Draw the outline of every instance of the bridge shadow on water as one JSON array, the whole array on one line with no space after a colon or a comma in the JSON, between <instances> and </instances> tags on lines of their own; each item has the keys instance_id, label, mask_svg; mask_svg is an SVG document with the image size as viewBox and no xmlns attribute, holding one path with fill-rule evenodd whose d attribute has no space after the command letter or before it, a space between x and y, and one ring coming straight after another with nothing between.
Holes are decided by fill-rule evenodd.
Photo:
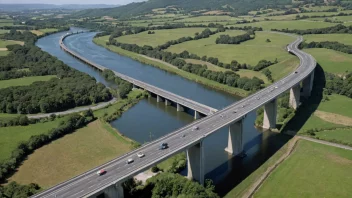
<instances>
[{"instance_id":1,"label":"bridge shadow on water","mask_svg":"<svg viewBox=\"0 0 352 198\"><path fill-rule=\"evenodd\" d=\"M323 92L326 82L324 72L321 66L318 63L315 70L315 75L313 83L313 88L311 95L308 99L301 98L302 104L297 110L294 117L284 126L280 126L282 132L280 133L267 131L260 134L244 145L244 149L247 155L245 158L233 157L229 155L229 160L225 162L213 170L206 174L205 178L211 178L214 182L216 187L215 190L221 197L224 196L238 185L260 167L292 138L303 126L318 107L322 100L323 96Z\"/></svg>"}]
</instances>

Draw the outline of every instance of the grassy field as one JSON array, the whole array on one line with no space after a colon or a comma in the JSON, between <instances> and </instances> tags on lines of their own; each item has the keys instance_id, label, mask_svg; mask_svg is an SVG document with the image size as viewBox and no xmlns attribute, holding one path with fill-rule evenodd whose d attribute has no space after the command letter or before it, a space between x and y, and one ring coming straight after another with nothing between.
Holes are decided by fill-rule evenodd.
<instances>
[{"instance_id":1,"label":"grassy field","mask_svg":"<svg viewBox=\"0 0 352 198\"><path fill-rule=\"evenodd\" d=\"M191 17L179 20L174 21L177 22L212 22L229 21L234 21L241 20L241 19L229 16L198 16L196 17Z\"/></svg>"},{"instance_id":2,"label":"grassy field","mask_svg":"<svg viewBox=\"0 0 352 198\"><path fill-rule=\"evenodd\" d=\"M149 45L153 47L164 44L168 41L173 40L177 40L178 38L192 36L190 37L194 37L194 34L198 32L198 33L202 32L205 28L179 28L181 29L160 30L154 30L155 34L148 34L148 32L144 32L137 34L123 36L116 39L119 42L123 43L136 44L140 46Z\"/></svg>"},{"instance_id":3,"label":"grassy field","mask_svg":"<svg viewBox=\"0 0 352 198\"><path fill-rule=\"evenodd\" d=\"M78 130L74 133L65 136L37 150L32 154L28 158L13 176L8 181L15 181L24 184L37 183L42 187L47 188L66 180L74 176L84 172L94 167L104 163L125 153L130 151L130 145L128 141L122 140L115 137L105 129L112 126L97 120Z\"/></svg>"},{"instance_id":4,"label":"grassy field","mask_svg":"<svg viewBox=\"0 0 352 198\"><path fill-rule=\"evenodd\" d=\"M10 157L11 153L17 146L21 141L25 141L29 139L30 137L34 135L38 135L47 133L50 129L57 127L61 119L57 119L55 120L50 122L33 124L32 125L24 126L2 127L0 131L0 161L1 161Z\"/></svg>"},{"instance_id":5,"label":"grassy field","mask_svg":"<svg viewBox=\"0 0 352 198\"><path fill-rule=\"evenodd\" d=\"M329 130L317 132L314 134L316 134L315 137L316 137L323 140L329 141L336 140L346 144L352 144L352 129L336 129L334 130Z\"/></svg>"},{"instance_id":6,"label":"grassy field","mask_svg":"<svg viewBox=\"0 0 352 198\"><path fill-rule=\"evenodd\" d=\"M318 117L314 115L311 115L310 117L305 123L302 128L298 131L299 134L304 132L310 129L328 129L338 127L345 127L342 125L340 125L329 122L327 122Z\"/></svg>"},{"instance_id":7,"label":"grassy field","mask_svg":"<svg viewBox=\"0 0 352 198\"><path fill-rule=\"evenodd\" d=\"M316 49L304 49L304 51L310 54L314 57L324 70L326 72L337 74L345 74L346 71L352 71L352 66L351 68L352 60L352 55L328 49L318 48L314 48Z\"/></svg>"},{"instance_id":8,"label":"grassy field","mask_svg":"<svg viewBox=\"0 0 352 198\"><path fill-rule=\"evenodd\" d=\"M5 56L9 54L11 52L7 51L1 51L0 49L0 56Z\"/></svg>"},{"instance_id":9,"label":"grassy field","mask_svg":"<svg viewBox=\"0 0 352 198\"><path fill-rule=\"evenodd\" d=\"M350 117L352 118L352 109L350 108L345 108L348 107L352 107L352 99L345 96L340 95L336 94L333 94L329 96L328 95L329 101L321 102L318 108L318 110L334 113Z\"/></svg>"},{"instance_id":10,"label":"grassy field","mask_svg":"<svg viewBox=\"0 0 352 198\"><path fill-rule=\"evenodd\" d=\"M268 69L272 72L272 76L275 81L276 81L286 76L291 72L296 69L299 65L299 59L295 56L291 56L284 60L279 62L279 63L268 67Z\"/></svg>"},{"instance_id":11,"label":"grassy field","mask_svg":"<svg viewBox=\"0 0 352 198\"><path fill-rule=\"evenodd\" d=\"M313 197L350 197L351 193L352 178L352 151L332 147L316 143L300 140L295 150L291 156L274 170L274 172L267 178L254 196L255 197ZM283 184L288 184L283 187L278 187Z\"/></svg>"},{"instance_id":12,"label":"grassy field","mask_svg":"<svg viewBox=\"0 0 352 198\"><path fill-rule=\"evenodd\" d=\"M259 61L263 59L273 61L277 58L279 62L289 59L292 55L289 55L285 49L285 46L294 40L295 38L284 35L277 34L273 33L263 32L256 32L256 36L255 39L244 42L238 45L218 44L215 43L216 39L221 35L228 34L233 36L243 34L242 31L232 31L228 30L228 31L220 33L215 34L208 38L194 41L190 41L169 47L167 51L179 53L186 50L199 56L217 57L216 58L225 63L231 63L232 60L236 60L241 63L246 63L252 65L256 65ZM272 42L266 42L266 39L270 39Z\"/></svg>"},{"instance_id":13,"label":"grassy field","mask_svg":"<svg viewBox=\"0 0 352 198\"><path fill-rule=\"evenodd\" d=\"M45 28L47 29L32 30L31 31L32 33L37 35L40 36L38 35L43 35L45 33L49 33L57 31L59 29L53 28Z\"/></svg>"},{"instance_id":14,"label":"grassy field","mask_svg":"<svg viewBox=\"0 0 352 198\"><path fill-rule=\"evenodd\" d=\"M53 75L49 75L47 76L35 76L19 78L15 79L5 80L1 80L0 83L0 89L9 87L14 86L20 86L29 85L33 83L33 82L40 81L47 81L57 76Z\"/></svg>"},{"instance_id":15,"label":"grassy field","mask_svg":"<svg viewBox=\"0 0 352 198\"><path fill-rule=\"evenodd\" d=\"M256 77L263 80L266 83L268 83L268 80L266 76L260 72L255 71L251 70L246 70L242 69L236 72L236 73L240 75L242 77L246 77L251 78ZM233 70L223 68L204 61L192 59L186 59L187 64L188 63L199 64L203 65L205 64L209 70L216 71L220 71L224 72L227 71L231 71Z\"/></svg>"},{"instance_id":16,"label":"grassy field","mask_svg":"<svg viewBox=\"0 0 352 198\"><path fill-rule=\"evenodd\" d=\"M22 45L25 43L21 41L4 40L0 40L0 48L6 48L7 45L19 44Z\"/></svg>"},{"instance_id":17,"label":"grassy field","mask_svg":"<svg viewBox=\"0 0 352 198\"><path fill-rule=\"evenodd\" d=\"M231 25L231 26L240 27L248 26L257 27L261 27L265 30L278 29L287 29L285 28L292 29L307 29L322 28L327 27L334 26L337 24L335 23L319 22L307 21L298 20L296 21L263 21L254 23L244 24Z\"/></svg>"},{"instance_id":18,"label":"grassy field","mask_svg":"<svg viewBox=\"0 0 352 198\"><path fill-rule=\"evenodd\" d=\"M8 30L4 30L0 29L0 35L3 34L8 33L10 31Z\"/></svg>"},{"instance_id":19,"label":"grassy field","mask_svg":"<svg viewBox=\"0 0 352 198\"><path fill-rule=\"evenodd\" d=\"M107 46L106 43L107 39L108 41L109 36L102 36L104 37L94 38L94 42L99 45L108 49L116 53L126 56L143 63L145 64L152 65L156 67L181 76L185 78L199 83L216 89L225 91L232 94L239 96L245 96L249 93L246 91L241 89L228 86L224 85L208 79L199 76L179 69L173 66L168 65L163 62L151 59L148 58L132 52L127 51L115 46Z\"/></svg>"},{"instance_id":20,"label":"grassy field","mask_svg":"<svg viewBox=\"0 0 352 198\"><path fill-rule=\"evenodd\" d=\"M312 34L308 35L304 35L304 38L306 42L311 42L316 41L314 42L330 41L334 41L342 43L348 45L352 45L352 35L350 34Z\"/></svg>"}]
</instances>

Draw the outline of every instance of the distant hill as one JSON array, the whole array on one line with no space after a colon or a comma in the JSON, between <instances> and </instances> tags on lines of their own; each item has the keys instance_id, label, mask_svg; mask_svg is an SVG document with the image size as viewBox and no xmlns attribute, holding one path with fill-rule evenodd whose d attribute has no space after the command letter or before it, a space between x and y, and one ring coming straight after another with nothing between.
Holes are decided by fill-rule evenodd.
<instances>
[{"instance_id":1,"label":"distant hill","mask_svg":"<svg viewBox=\"0 0 352 198\"><path fill-rule=\"evenodd\" d=\"M78 10L89 9L108 8L117 7L120 5L116 5L96 4L66 4L62 5L46 4L0 4L0 10L3 11L15 11L30 10L34 10L53 9L63 9Z\"/></svg>"},{"instance_id":2,"label":"distant hill","mask_svg":"<svg viewBox=\"0 0 352 198\"><path fill-rule=\"evenodd\" d=\"M224 10L234 12L237 14L246 14L248 11L253 10L267 6L271 7L275 7L281 5L288 5L292 3L292 0L149 0L149 1L137 3L133 3L115 8L93 9L84 10L75 14L75 16L80 17L106 16L110 16L118 18L123 18L142 14L146 13L150 13L153 9L158 8L164 8L170 6L180 8L186 11L191 11L207 9L208 10Z\"/></svg>"}]
</instances>

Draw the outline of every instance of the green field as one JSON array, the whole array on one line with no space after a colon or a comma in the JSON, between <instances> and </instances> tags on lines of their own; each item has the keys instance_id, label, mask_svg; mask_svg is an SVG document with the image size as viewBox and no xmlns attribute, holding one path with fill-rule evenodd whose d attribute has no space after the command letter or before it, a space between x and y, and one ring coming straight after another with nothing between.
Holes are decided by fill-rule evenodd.
<instances>
[{"instance_id":1,"label":"green field","mask_svg":"<svg viewBox=\"0 0 352 198\"><path fill-rule=\"evenodd\" d=\"M294 197L309 197L313 198L328 197L350 197L351 193L352 179L352 151L347 150L324 145L303 140L300 140L296 148L289 158L277 167L273 172L264 182L254 197L283 197L287 198ZM282 184L286 184L283 187Z\"/></svg>"},{"instance_id":2,"label":"green field","mask_svg":"<svg viewBox=\"0 0 352 198\"><path fill-rule=\"evenodd\" d=\"M325 129L329 129L339 127L345 127L342 125L336 124L329 122L327 122L318 117L314 115L311 115L307 121L305 123L301 129L299 130L299 134L308 131L306 130L315 129L320 129L318 130Z\"/></svg>"},{"instance_id":3,"label":"green field","mask_svg":"<svg viewBox=\"0 0 352 198\"><path fill-rule=\"evenodd\" d=\"M334 23L320 22L296 20L294 21L264 21L252 23L232 25L230 26L241 27L248 26L257 27L261 27L265 30L278 29L287 29L285 28L292 29L302 29L300 30L307 29L323 28L333 26L337 25Z\"/></svg>"},{"instance_id":4,"label":"green field","mask_svg":"<svg viewBox=\"0 0 352 198\"><path fill-rule=\"evenodd\" d=\"M198 16L196 17L191 17L179 20L174 21L177 22L212 22L229 21L236 21L241 20L241 19L229 16Z\"/></svg>"},{"instance_id":5,"label":"green field","mask_svg":"<svg viewBox=\"0 0 352 198\"><path fill-rule=\"evenodd\" d=\"M0 27L9 26L13 26L13 23L11 22L2 22L1 24L0 22Z\"/></svg>"},{"instance_id":6,"label":"green field","mask_svg":"<svg viewBox=\"0 0 352 198\"><path fill-rule=\"evenodd\" d=\"M20 142L28 140L31 136L36 135L44 134L48 132L49 130L58 126L58 125L62 119L57 119L55 120L50 122L33 124L32 125L24 126L2 127L0 131L0 161L1 161L10 157L11 153L17 146Z\"/></svg>"},{"instance_id":7,"label":"green field","mask_svg":"<svg viewBox=\"0 0 352 198\"><path fill-rule=\"evenodd\" d=\"M288 57L288 59L281 61L277 64L268 67L268 68L272 73L272 77L275 81L279 80L295 70L299 65L299 59L295 56L290 56L292 57Z\"/></svg>"},{"instance_id":8,"label":"green field","mask_svg":"<svg viewBox=\"0 0 352 198\"><path fill-rule=\"evenodd\" d=\"M96 44L106 48L114 52L124 56L127 56L142 63L154 66L156 67L181 76L188 79L199 83L219 90L222 90L229 93L239 96L245 96L249 93L248 92L242 89L231 87L199 76L179 69L174 66L168 64L159 60L152 59L126 50L121 49L120 47L112 46L113 45L108 46L107 47L106 42L109 38L109 36L102 36L104 37L94 38L94 40L93 40Z\"/></svg>"},{"instance_id":9,"label":"green field","mask_svg":"<svg viewBox=\"0 0 352 198\"><path fill-rule=\"evenodd\" d=\"M8 30L4 30L0 29L0 35L3 34L8 33L10 31Z\"/></svg>"},{"instance_id":10,"label":"green field","mask_svg":"<svg viewBox=\"0 0 352 198\"><path fill-rule=\"evenodd\" d=\"M9 87L14 86L23 86L32 84L33 82L40 81L47 81L57 76L53 75L49 75L47 76L35 76L19 78L15 79L5 80L1 80L0 83L0 89Z\"/></svg>"},{"instance_id":11,"label":"green field","mask_svg":"<svg viewBox=\"0 0 352 198\"><path fill-rule=\"evenodd\" d=\"M284 35L266 32L256 32L256 36L255 39L244 42L238 45L222 44L216 44L215 41L220 35L228 34L232 36L243 34L243 31L229 30L225 32L218 33L209 37L209 38L186 42L169 47L167 51L179 53L185 50L190 52L196 54L201 57L205 55L209 57L215 57L219 59L219 61L226 63L231 63L232 60L236 60L241 63L245 63L254 66L262 59L273 61L277 58L279 62L283 61L292 57L289 55L285 49L285 46L295 40L295 38ZM272 41L267 43L265 39L269 39Z\"/></svg>"},{"instance_id":12,"label":"green field","mask_svg":"<svg viewBox=\"0 0 352 198\"><path fill-rule=\"evenodd\" d=\"M140 46L149 45L153 47L164 44L168 41L172 40L176 40L182 37L194 37L194 34L198 32L198 33L202 32L205 28L179 28L181 29L160 30L154 30L155 34L150 34L149 35L147 31L137 34L129 35L118 37L116 40L119 42L123 43L136 44Z\"/></svg>"},{"instance_id":13,"label":"green field","mask_svg":"<svg viewBox=\"0 0 352 198\"><path fill-rule=\"evenodd\" d=\"M337 74L345 74L347 70L348 71L352 71L352 55L328 49L319 48L316 48L312 49L304 49L304 51L310 54L314 57L324 70L326 72Z\"/></svg>"},{"instance_id":14,"label":"green field","mask_svg":"<svg viewBox=\"0 0 352 198\"><path fill-rule=\"evenodd\" d=\"M0 56L5 56L9 54L11 52L7 51L1 51L0 49Z\"/></svg>"},{"instance_id":15,"label":"green field","mask_svg":"<svg viewBox=\"0 0 352 198\"><path fill-rule=\"evenodd\" d=\"M329 101L321 102L318 108L318 110L329 112L346 116L352 118L352 108L346 108L348 107L352 107L352 99L345 96L340 95L336 94L333 94L329 96L328 95Z\"/></svg>"},{"instance_id":16,"label":"green field","mask_svg":"<svg viewBox=\"0 0 352 198\"><path fill-rule=\"evenodd\" d=\"M30 31L33 33L37 35L43 35L45 33L49 33L57 31L59 29L53 28L45 28L47 29L32 30Z\"/></svg>"},{"instance_id":17,"label":"green field","mask_svg":"<svg viewBox=\"0 0 352 198\"><path fill-rule=\"evenodd\" d=\"M345 144L349 144L352 145L352 129L337 129L333 130L329 130L317 132L314 134L316 134L315 137L316 137L323 140L330 141L338 141Z\"/></svg>"},{"instance_id":18,"label":"green field","mask_svg":"<svg viewBox=\"0 0 352 198\"><path fill-rule=\"evenodd\" d=\"M0 40L0 48L6 48L7 45L19 44L22 45L25 43L21 41L4 40Z\"/></svg>"},{"instance_id":19,"label":"green field","mask_svg":"<svg viewBox=\"0 0 352 198\"><path fill-rule=\"evenodd\" d=\"M47 188L54 185L69 179L88 170L130 151L130 143L122 138L119 139L114 137L106 128L107 127L113 130L109 124L104 123L99 120L97 120L78 130L76 132L67 135L49 144L38 149L28 157L13 176L9 178L9 181L15 181L22 184L37 183L42 187Z\"/></svg>"},{"instance_id":20,"label":"green field","mask_svg":"<svg viewBox=\"0 0 352 198\"><path fill-rule=\"evenodd\" d=\"M346 45L352 45L352 35L350 34L312 34L308 35L304 35L305 42L307 42L307 43L315 41L316 42L330 41L334 41L342 43Z\"/></svg>"}]
</instances>

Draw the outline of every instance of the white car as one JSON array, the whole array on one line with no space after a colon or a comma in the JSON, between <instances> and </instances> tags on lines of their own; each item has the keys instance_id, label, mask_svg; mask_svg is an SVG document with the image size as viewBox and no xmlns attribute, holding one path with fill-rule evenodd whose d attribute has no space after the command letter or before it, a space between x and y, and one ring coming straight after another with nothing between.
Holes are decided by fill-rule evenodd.
<instances>
[{"instance_id":1,"label":"white car","mask_svg":"<svg viewBox=\"0 0 352 198\"><path fill-rule=\"evenodd\" d=\"M277 85L276 87L275 85L275 89L278 89Z\"/></svg>"},{"instance_id":2,"label":"white car","mask_svg":"<svg viewBox=\"0 0 352 198\"><path fill-rule=\"evenodd\" d=\"M198 126L194 126L192 129L192 131L198 130L200 128Z\"/></svg>"},{"instance_id":3,"label":"white car","mask_svg":"<svg viewBox=\"0 0 352 198\"><path fill-rule=\"evenodd\" d=\"M133 163L135 161L131 158L129 159L128 159L126 163L129 164Z\"/></svg>"},{"instance_id":4,"label":"white car","mask_svg":"<svg viewBox=\"0 0 352 198\"><path fill-rule=\"evenodd\" d=\"M145 155L143 153L139 152L138 154L137 152L137 156L140 158L144 157Z\"/></svg>"}]
</instances>

